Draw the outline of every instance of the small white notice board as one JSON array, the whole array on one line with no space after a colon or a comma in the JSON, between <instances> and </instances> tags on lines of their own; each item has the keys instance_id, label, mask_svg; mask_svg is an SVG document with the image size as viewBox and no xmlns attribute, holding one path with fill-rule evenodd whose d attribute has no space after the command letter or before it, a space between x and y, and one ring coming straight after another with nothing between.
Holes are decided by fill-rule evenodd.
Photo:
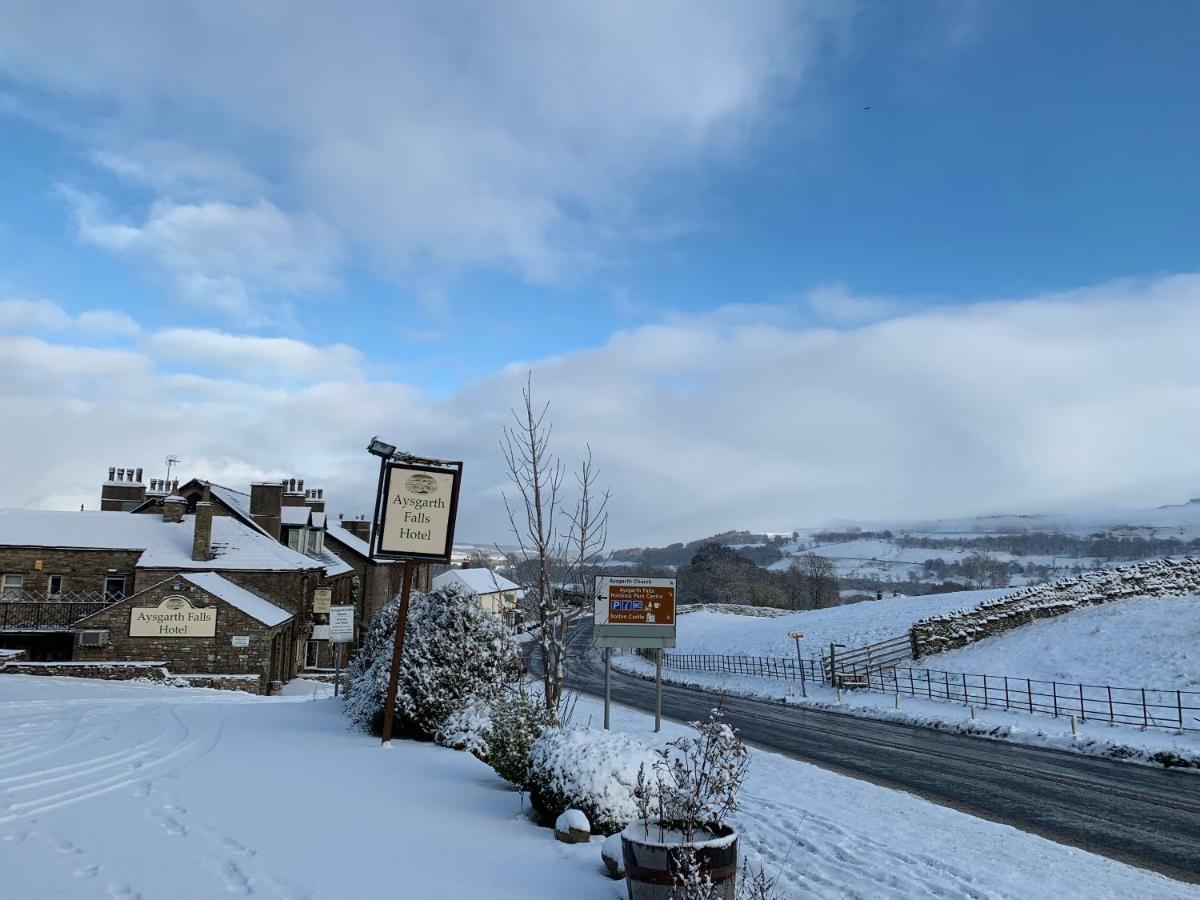
<instances>
[{"instance_id":1,"label":"small white notice board","mask_svg":"<svg viewBox=\"0 0 1200 900\"><path fill-rule=\"evenodd\" d=\"M354 613L355 607L351 605L336 605L330 607L329 636L330 640L336 643L348 643L354 640Z\"/></svg>"}]
</instances>

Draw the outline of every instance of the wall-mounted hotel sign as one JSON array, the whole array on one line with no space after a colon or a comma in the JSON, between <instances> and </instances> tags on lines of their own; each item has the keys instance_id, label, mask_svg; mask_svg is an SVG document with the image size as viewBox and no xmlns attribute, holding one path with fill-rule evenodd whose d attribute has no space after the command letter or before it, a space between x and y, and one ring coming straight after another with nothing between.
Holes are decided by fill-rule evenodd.
<instances>
[{"instance_id":1,"label":"wall-mounted hotel sign","mask_svg":"<svg viewBox=\"0 0 1200 900\"><path fill-rule=\"evenodd\" d=\"M196 608L185 596L173 595L164 598L156 607L133 607L130 612L130 623L129 636L136 637L202 638L215 636L217 616L216 607Z\"/></svg>"},{"instance_id":2,"label":"wall-mounted hotel sign","mask_svg":"<svg viewBox=\"0 0 1200 900\"><path fill-rule=\"evenodd\" d=\"M378 506L380 510L375 535L374 557L450 563L462 468L461 461L431 464L423 462L389 461L384 468Z\"/></svg>"}]
</instances>

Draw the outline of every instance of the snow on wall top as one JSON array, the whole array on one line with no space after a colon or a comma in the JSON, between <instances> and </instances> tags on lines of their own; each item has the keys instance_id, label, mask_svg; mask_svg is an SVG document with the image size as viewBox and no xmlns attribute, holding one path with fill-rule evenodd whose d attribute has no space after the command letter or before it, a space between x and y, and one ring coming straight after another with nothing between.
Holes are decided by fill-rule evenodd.
<instances>
[{"instance_id":1,"label":"snow on wall top","mask_svg":"<svg viewBox=\"0 0 1200 900\"><path fill-rule=\"evenodd\" d=\"M244 588L224 578L214 571L189 573L180 577L213 595L269 627L284 623L293 617L291 613L275 605Z\"/></svg>"},{"instance_id":2,"label":"snow on wall top","mask_svg":"<svg viewBox=\"0 0 1200 900\"><path fill-rule=\"evenodd\" d=\"M472 594L478 595L509 591L520 591L520 586L500 575L484 568L474 568L472 569L453 569L442 573L432 579L432 588L437 589L457 584L463 587Z\"/></svg>"},{"instance_id":3,"label":"snow on wall top","mask_svg":"<svg viewBox=\"0 0 1200 900\"><path fill-rule=\"evenodd\" d=\"M0 546L119 550L142 551L137 565L147 568L254 570L302 570L318 568L319 564L231 517L214 515L212 522L212 560L191 559L195 517L189 515L180 523L167 523L157 516L103 511L57 511L0 509Z\"/></svg>"}]
</instances>

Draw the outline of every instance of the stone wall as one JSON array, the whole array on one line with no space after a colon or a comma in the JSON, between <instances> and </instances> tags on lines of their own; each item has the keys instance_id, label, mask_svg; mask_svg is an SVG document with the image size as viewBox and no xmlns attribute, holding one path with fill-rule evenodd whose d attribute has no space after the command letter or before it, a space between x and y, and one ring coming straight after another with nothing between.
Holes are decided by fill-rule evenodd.
<instances>
[{"instance_id":1,"label":"stone wall","mask_svg":"<svg viewBox=\"0 0 1200 900\"><path fill-rule=\"evenodd\" d=\"M1019 590L968 609L919 621L912 628L910 634L915 658L922 657L964 646L1037 620L1061 615L1082 607L1140 596L1174 596L1200 593L1200 559L1164 559L1093 572Z\"/></svg>"},{"instance_id":2,"label":"stone wall","mask_svg":"<svg viewBox=\"0 0 1200 900\"><path fill-rule=\"evenodd\" d=\"M157 681L165 681L168 677L168 673L161 661L134 663L118 662L57 662L49 663L27 662L16 662L0 665L0 672L11 674L93 678L108 680L122 680L143 679Z\"/></svg>"},{"instance_id":3,"label":"stone wall","mask_svg":"<svg viewBox=\"0 0 1200 900\"><path fill-rule=\"evenodd\" d=\"M63 575L62 589L65 593L88 592L101 596L106 576L126 575L126 590L132 593L136 564L141 551L32 548L0 547L0 573L18 573L24 575L24 591L40 595L47 591L49 574Z\"/></svg>"},{"instance_id":4,"label":"stone wall","mask_svg":"<svg viewBox=\"0 0 1200 900\"><path fill-rule=\"evenodd\" d=\"M271 676L271 645L276 633L286 626L271 628L186 581L168 581L151 588L82 621L75 626L74 660L88 662L158 661L175 673L236 675L253 674L269 680ZM216 637L133 637L129 635L131 610L137 607L153 607L169 595L183 595L195 608L216 608ZM103 647L84 647L80 642L80 631L105 628L109 633L109 643ZM232 641L233 636L248 636L248 647L234 647Z\"/></svg>"}]
</instances>

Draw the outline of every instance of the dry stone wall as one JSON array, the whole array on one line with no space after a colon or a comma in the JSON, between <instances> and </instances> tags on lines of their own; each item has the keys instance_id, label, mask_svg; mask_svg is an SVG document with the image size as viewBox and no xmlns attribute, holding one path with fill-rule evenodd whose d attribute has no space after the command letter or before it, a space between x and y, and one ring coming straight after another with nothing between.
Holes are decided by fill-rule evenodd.
<instances>
[{"instance_id":1,"label":"dry stone wall","mask_svg":"<svg viewBox=\"0 0 1200 900\"><path fill-rule=\"evenodd\" d=\"M958 648L1031 622L1064 614L1079 608L1127 598L1146 596L1176 596L1200 593L1200 560L1188 558L1158 560L1093 572L1023 589L982 603L973 608L921 620L913 626L910 633L915 658Z\"/></svg>"}]
</instances>

